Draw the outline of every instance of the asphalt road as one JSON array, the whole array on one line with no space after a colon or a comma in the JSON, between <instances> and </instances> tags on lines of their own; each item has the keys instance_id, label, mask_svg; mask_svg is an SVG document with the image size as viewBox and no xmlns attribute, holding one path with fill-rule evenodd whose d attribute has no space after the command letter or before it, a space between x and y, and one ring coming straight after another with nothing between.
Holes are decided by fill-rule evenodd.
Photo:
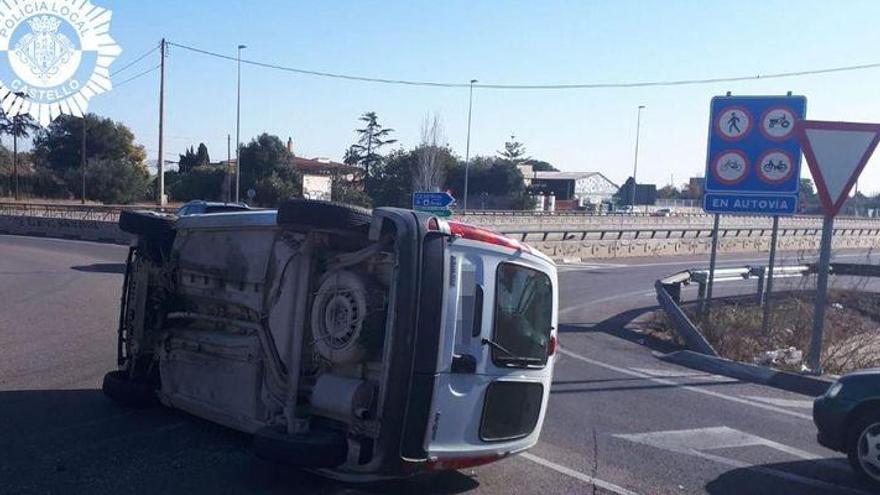
<instances>
[{"instance_id":1,"label":"asphalt road","mask_svg":"<svg viewBox=\"0 0 880 495\"><path fill-rule=\"evenodd\" d=\"M303 472L262 462L250 454L248 437L166 408L137 411L126 410L105 399L99 391L103 373L115 367L115 332L124 247L72 241L0 236L0 493L317 493L321 494L378 493L517 493L764 494L860 493L860 487L841 456L816 445L808 397L675 366L656 359L656 354L674 350L633 330L632 320L655 306L652 284L656 278L706 261L699 259L640 259L562 267L561 272L561 353L541 443L529 452L486 467L427 478L364 488L341 485ZM722 265L744 265L761 261L747 255L723 256ZM718 289L721 293L747 291L749 282L736 282ZM849 262L863 255L849 254Z\"/></svg>"}]
</instances>

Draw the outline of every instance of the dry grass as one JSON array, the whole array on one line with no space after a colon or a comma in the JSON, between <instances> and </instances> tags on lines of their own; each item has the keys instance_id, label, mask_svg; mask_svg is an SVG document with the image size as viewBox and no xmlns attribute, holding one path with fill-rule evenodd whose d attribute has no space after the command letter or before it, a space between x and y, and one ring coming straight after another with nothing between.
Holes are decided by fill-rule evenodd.
<instances>
[{"instance_id":1,"label":"dry grass","mask_svg":"<svg viewBox=\"0 0 880 495\"><path fill-rule=\"evenodd\" d=\"M689 306L686 311L708 340L723 357L739 361L754 362L760 359L764 352L793 347L807 354L809 350L813 323L814 293L791 293L774 298L770 330L767 334L761 332L763 309L750 299L715 301L708 316L699 315L696 306ZM822 366L826 372L838 374L853 370L880 366L880 294L851 290L836 289L829 292L830 304L826 312L826 321L823 341ZM777 367L800 370L801 364L781 364Z\"/></svg>"}]
</instances>

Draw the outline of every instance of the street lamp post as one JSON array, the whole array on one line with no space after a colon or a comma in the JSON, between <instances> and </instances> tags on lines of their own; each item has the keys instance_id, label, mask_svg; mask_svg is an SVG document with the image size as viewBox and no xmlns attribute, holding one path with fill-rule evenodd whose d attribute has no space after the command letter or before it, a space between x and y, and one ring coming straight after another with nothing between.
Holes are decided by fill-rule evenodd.
<instances>
[{"instance_id":1,"label":"street lamp post","mask_svg":"<svg viewBox=\"0 0 880 495\"><path fill-rule=\"evenodd\" d=\"M638 158L639 148L640 126L641 112L647 107L644 105L639 105L637 112L637 130L635 144L633 179L631 194L631 208L634 213L635 210L635 199L636 195Z\"/></svg>"},{"instance_id":2,"label":"street lamp post","mask_svg":"<svg viewBox=\"0 0 880 495\"><path fill-rule=\"evenodd\" d=\"M467 211L468 197L469 173L469 168L470 162L469 158L471 134L472 108L473 98L473 85L478 81L475 79L470 80L469 99L468 121L467 128L466 155L466 165L464 183L463 211Z\"/></svg>"},{"instance_id":3,"label":"street lamp post","mask_svg":"<svg viewBox=\"0 0 880 495\"><path fill-rule=\"evenodd\" d=\"M238 78L237 91L237 104L236 117L237 121L236 126L236 163L235 174L236 178L235 189L235 201L240 202L240 174L241 170L240 157L240 146L241 148L240 131L241 103L241 51L246 48L246 45L238 45L237 74Z\"/></svg>"}]
</instances>

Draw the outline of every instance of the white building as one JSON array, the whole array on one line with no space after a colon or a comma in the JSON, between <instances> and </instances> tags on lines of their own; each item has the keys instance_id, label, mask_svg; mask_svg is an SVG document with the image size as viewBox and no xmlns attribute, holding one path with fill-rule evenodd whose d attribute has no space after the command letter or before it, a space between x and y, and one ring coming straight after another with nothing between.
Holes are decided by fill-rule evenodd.
<instances>
[{"instance_id":1,"label":"white building","mask_svg":"<svg viewBox=\"0 0 880 495\"><path fill-rule=\"evenodd\" d=\"M533 172L531 179L531 187L538 192L547 195L553 193L558 201L569 201L576 200L581 203L597 204L603 202L608 202L612 200L613 195L617 193L619 187L599 172L540 172Z\"/></svg>"}]
</instances>

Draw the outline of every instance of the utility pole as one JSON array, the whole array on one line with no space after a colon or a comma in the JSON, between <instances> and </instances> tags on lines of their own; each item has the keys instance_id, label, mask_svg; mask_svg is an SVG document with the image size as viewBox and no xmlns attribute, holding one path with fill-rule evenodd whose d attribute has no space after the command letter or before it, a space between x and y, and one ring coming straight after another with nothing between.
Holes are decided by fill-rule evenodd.
<instances>
[{"instance_id":1,"label":"utility pole","mask_svg":"<svg viewBox=\"0 0 880 495\"><path fill-rule=\"evenodd\" d=\"M231 135L227 133L227 158L226 171L225 178L226 190L225 199L227 203L231 202L231 177L230 173L231 163Z\"/></svg>"},{"instance_id":2,"label":"utility pole","mask_svg":"<svg viewBox=\"0 0 880 495\"><path fill-rule=\"evenodd\" d=\"M640 128L641 111L647 107L644 105L639 105L637 113L637 131L635 143L634 163L633 176L633 181L631 195L631 204L632 212L635 213L635 204L637 180L636 178L637 174Z\"/></svg>"},{"instance_id":3,"label":"utility pole","mask_svg":"<svg viewBox=\"0 0 880 495\"><path fill-rule=\"evenodd\" d=\"M158 151L159 155L157 164L158 166L158 194L157 203L160 207L165 206L166 202L165 198L164 167L164 109L165 87L165 69L166 47L166 41L163 37L160 43L160 87L159 110L159 138Z\"/></svg>"},{"instance_id":4,"label":"utility pole","mask_svg":"<svg viewBox=\"0 0 880 495\"><path fill-rule=\"evenodd\" d=\"M235 188L235 202L240 202L240 173L241 171L240 156L241 141L240 136L241 110L241 51L246 48L246 45L239 44L237 48L238 49L237 72L238 83L237 84L237 106L236 117L237 121L236 126L236 156L235 175L236 179Z\"/></svg>"},{"instance_id":5,"label":"utility pole","mask_svg":"<svg viewBox=\"0 0 880 495\"><path fill-rule=\"evenodd\" d=\"M463 211L467 211L468 199L469 177L469 168L470 162L469 158L471 134L472 107L473 99L473 87L474 83L479 82L475 79L470 80L469 99L468 122L467 130L466 153L466 165L464 185Z\"/></svg>"},{"instance_id":6,"label":"utility pole","mask_svg":"<svg viewBox=\"0 0 880 495\"><path fill-rule=\"evenodd\" d=\"M81 204L85 204L86 200L86 148L87 124L86 115L83 115L82 122L82 132L81 155Z\"/></svg>"}]
</instances>

